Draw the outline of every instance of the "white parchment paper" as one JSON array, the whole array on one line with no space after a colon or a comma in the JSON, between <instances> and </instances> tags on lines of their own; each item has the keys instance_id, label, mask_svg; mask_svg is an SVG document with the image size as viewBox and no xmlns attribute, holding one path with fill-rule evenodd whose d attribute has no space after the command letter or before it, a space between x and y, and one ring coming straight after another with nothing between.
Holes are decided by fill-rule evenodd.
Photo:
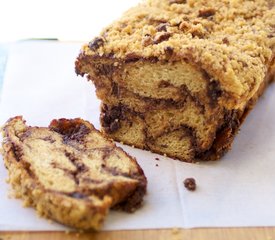
<instances>
[{"instance_id":1,"label":"white parchment paper","mask_svg":"<svg viewBox=\"0 0 275 240\"><path fill-rule=\"evenodd\" d=\"M275 226L275 97L274 93L275 85L272 84L250 114L241 129L233 144L233 148L221 161L198 164L188 164L127 146L122 146L125 151L137 158L148 179L148 193L145 198L144 207L133 214L111 211L104 226L104 230L162 228L177 227L187 228L196 227ZM23 115L29 125L47 126L52 119L64 117L68 118L81 117L90 121L99 129L99 102L96 97L93 85L84 78L77 77L74 71L74 62L82 43L65 43L41 41L30 41L18 43L12 46L8 60L0 106L0 124L4 123L8 118L18 115ZM20 200L7 198L10 187L5 183L7 172L0 157L0 230L61 230L66 228L56 223L50 224L47 220L39 218L31 208L22 208ZM197 182L197 189L194 193L187 191L183 185L183 180L188 177L194 177ZM154 160L157 156L160 160Z\"/></svg>"}]
</instances>

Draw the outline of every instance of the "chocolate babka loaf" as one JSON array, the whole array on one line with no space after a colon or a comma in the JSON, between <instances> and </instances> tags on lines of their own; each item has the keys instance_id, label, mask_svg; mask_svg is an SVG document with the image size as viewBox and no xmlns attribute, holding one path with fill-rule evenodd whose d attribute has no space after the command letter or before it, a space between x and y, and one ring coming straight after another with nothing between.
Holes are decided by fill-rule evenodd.
<instances>
[{"instance_id":1,"label":"chocolate babka loaf","mask_svg":"<svg viewBox=\"0 0 275 240\"><path fill-rule=\"evenodd\" d=\"M121 149L115 146L113 142L107 140L88 122L81 119L75 119L69 120L65 119L53 120L48 128L27 126L21 116L9 119L3 128L3 152L4 162L9 174L9 182L12 186L17 197L23 199L26 206L33 206L40 215L75 228L87 230L92 229L99 230L110 208L118 208L131 212L140 207L146 189L147 181L142 170L134 159L128 155Z\"/></svg>"},{"instance_id":2,"label":"chocolate babka loaf","mask_svg":"<svg viewBox=\"0 0 275 240\"><path fill-rule=\"evenodd\" d=\"M104 30L99 37L84 45L76 61L76 74L84 75L95 84L97 96L102 100L101 115L101 123L103 132L115 140L185 161L212 160L220 158L230 147L234 137L248 112L253 106L268 84L274 77L275 14L274 1L257 0L146 0L127 12L118 20Z\"/></svg>"}]
</instances>

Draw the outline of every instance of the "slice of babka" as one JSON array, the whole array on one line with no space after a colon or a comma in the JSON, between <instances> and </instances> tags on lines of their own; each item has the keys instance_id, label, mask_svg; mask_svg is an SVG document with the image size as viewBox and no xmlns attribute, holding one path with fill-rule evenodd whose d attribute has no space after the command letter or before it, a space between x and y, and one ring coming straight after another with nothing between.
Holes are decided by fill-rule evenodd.
<instances>
[{"instance_id":1,"label":"slice of babka","mask_svg":"<svg viewBox=\"0 0 275 240\"><path fill-rule=\"evenodd\" d=\"M3 152L4 162L9 174L9 182L12 186L17 197L24 199L25 205L34 207L40 215L72 227L85 230L92 229L99 230L110 208L118 208L131 212L140 207L144 195L146 191L147 181L142 170L136 161L111 141L105 138L88 122L81 119L65 119L53 120L48 128L44 127L31 127L26 125L22 117L18 116L7 121L3 128Z\"/></svg>"}]
</instances>

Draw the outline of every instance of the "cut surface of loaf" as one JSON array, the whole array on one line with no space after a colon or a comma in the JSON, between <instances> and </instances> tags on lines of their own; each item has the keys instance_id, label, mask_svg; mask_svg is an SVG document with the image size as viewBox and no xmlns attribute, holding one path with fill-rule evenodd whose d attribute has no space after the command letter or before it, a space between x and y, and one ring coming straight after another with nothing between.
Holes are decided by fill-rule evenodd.
<instances>
[{"instance_id":1,"label":"cut surface of loaf","mask_svg":"<svg viewBox=\"0 0 275 240\"><path fill-rule=\"evenodd\" d=\"M141 206L142 200L146 190L147 181L142 170L135 159L131 157L120 148L116 147L113 142L105 138L88 122L81 119L65 119L53 120L48 128L44 127L31 127L26 125L21 116L9 119L3 128L3 156L5 165L9 173L9 182L12 186L17 197L24 200L25 205L34 207L40 215L75 228L87 230L91 229L99 230L110 208L118 208L126 211L132 212Z\"/></svg>"},{"instance_id":2,"label":"cut surface of loaf","mask_svg":"<svg viewBox=\"0 0 275 240\"><path fill-rule=\"evenodd\" d=\"M248 0L236 1L223 0L219 1L213 0L146 0L130 10L103 31L99 37L84 45L76 61L76 74L84 75L95 84L97 96L102 100L101 115L102 130L110 137L124 143L163 154L189 162L200 160L219 159L230 147L233 139L245 117L269 83L274 79L275 67L275 29L274 25L275 19L274 1L259 0L253 1Z\"/></svg>"}]
</instances>

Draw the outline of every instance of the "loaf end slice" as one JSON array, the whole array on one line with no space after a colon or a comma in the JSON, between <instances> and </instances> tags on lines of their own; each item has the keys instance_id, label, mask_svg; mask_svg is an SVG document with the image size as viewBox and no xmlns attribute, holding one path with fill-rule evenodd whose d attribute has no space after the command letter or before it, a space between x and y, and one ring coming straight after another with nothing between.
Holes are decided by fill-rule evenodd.
<instances>
[{"instance_id":1,"label":"loaf end slice","mask_svg":"<svg viewBox=\"0 0 275 240\"><path fill-rule=\"evenodd\" d=\"M118 208L126 211L132 212L141 206L142 200L146 190L147 181L142 170L135 159L131 157L120 148L116 147L113 142L105 138L88 122L81 119L65 119L53 120L48 128L44 127L28 127L22 117L18 116L7 121L2 130L3 136L3 154L4 162L9 174L9 182L14 190L16 197L23 199L26 206L32 206L37 210L38 214L61 223L78 229L89 230L99 230L110 208Z\"/></svg>"}]
</instances>

